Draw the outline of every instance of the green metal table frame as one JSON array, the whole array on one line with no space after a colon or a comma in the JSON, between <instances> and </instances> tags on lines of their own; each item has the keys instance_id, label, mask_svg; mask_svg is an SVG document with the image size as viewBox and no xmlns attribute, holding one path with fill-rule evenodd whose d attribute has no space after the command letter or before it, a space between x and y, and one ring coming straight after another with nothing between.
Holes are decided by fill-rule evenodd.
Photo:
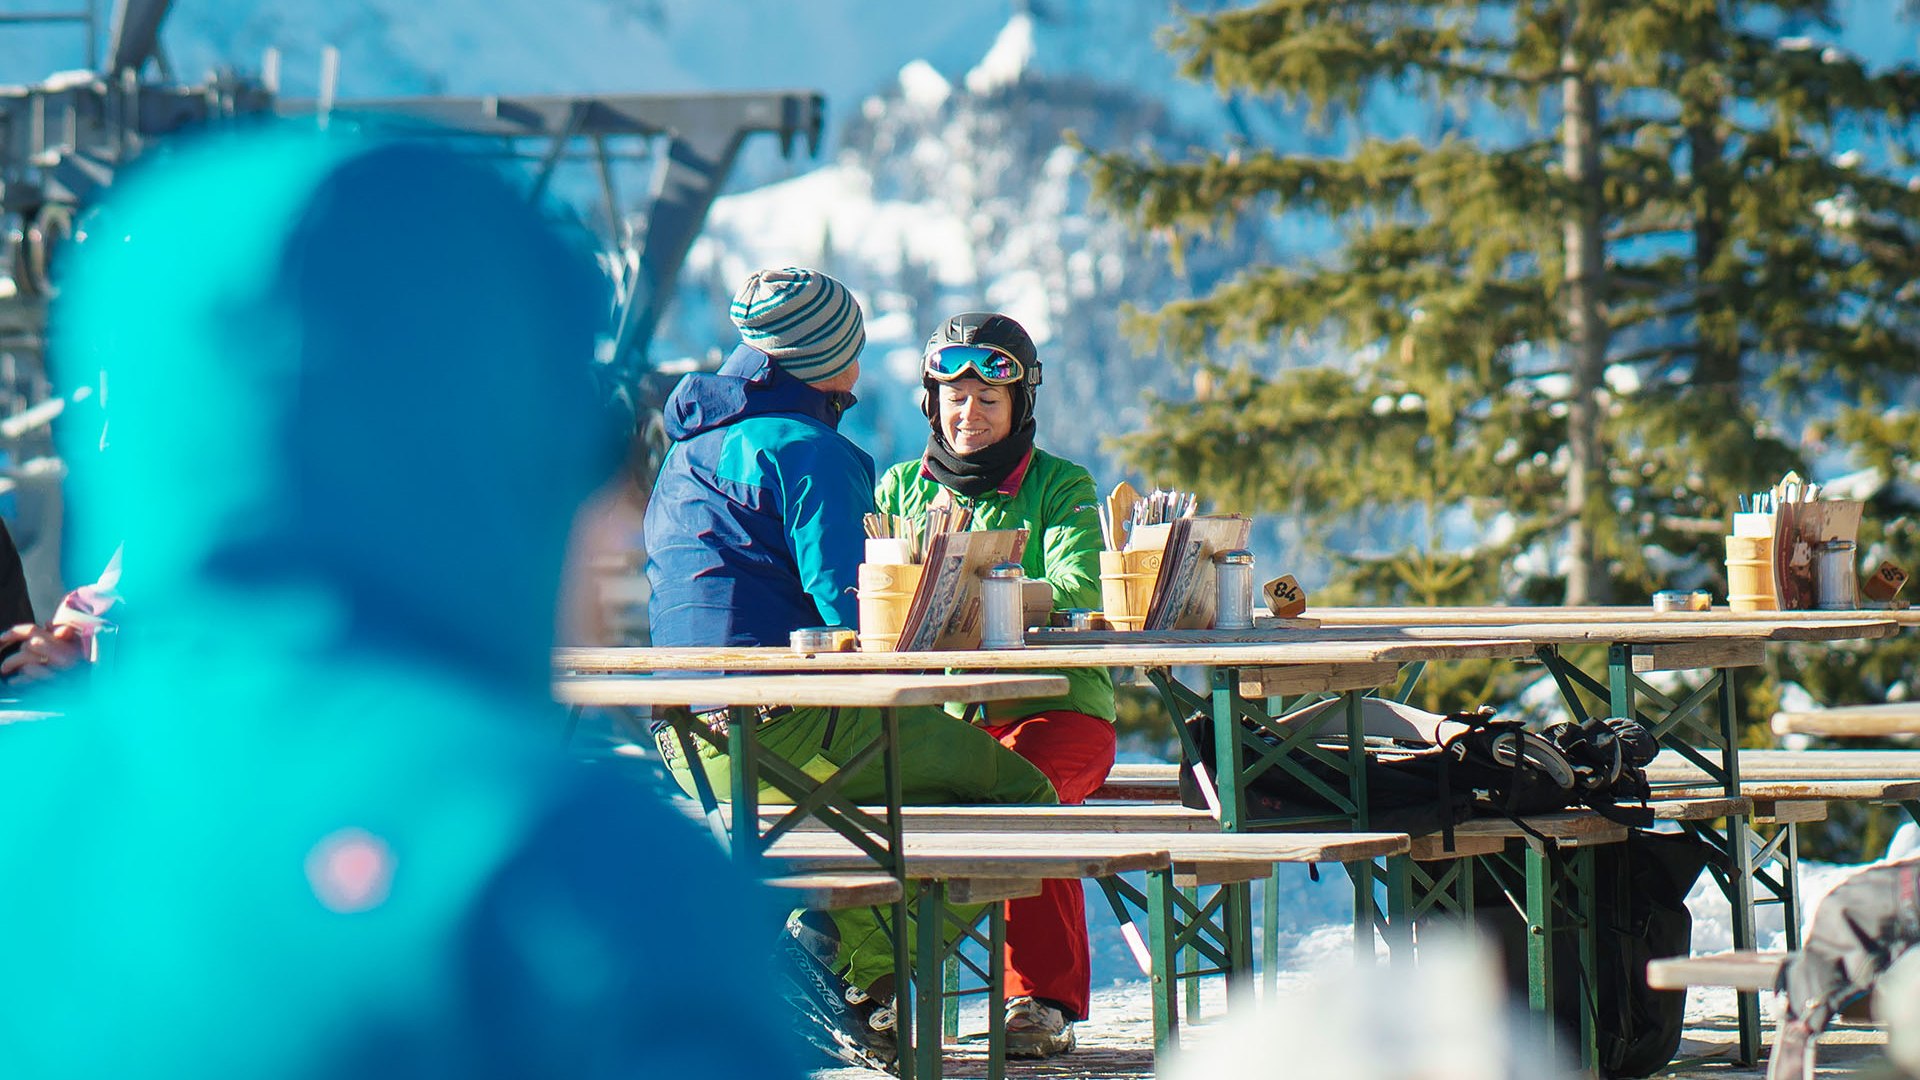
<instances>
[{"instance_id":1,"label":"green metal table frame","mask_svg":"<svg viewBox=\"0 0 1920 1080\"><path fill-rule=\"evenodd\" d=\"M729 707L724 735L697 721L686 709L671 710L670 722L710 828L737 861L759 877L759 862L767 846L811 817L822 822L873 859L879 868L902 882L902 898L892 906L894 928L908 926L917 893L906 875L901 806L903 798L897 711L882 708L880 737L859 751L828 778L817 780L780 756L762 752L753 734L760 712L752 707ZM895 1000L915 1000L915 1024L926 1019L918 999L928 983L939 990L939 966L915 969L908 935L896 931L891 935L896 977L905 976ZM933 1027L912 1032L912 1052L901 1051L899 1065L902 1080L936 1080L941 1074L938 1010L936 1005ZM877 759L882 762L886 804L884 821L840 793L846 781ZM703 768L694 741L697 737L728 754L733 827L727 829L720 802ZM792 807L762 830L759 824L761 782L792 800ZM920 935L936 942L942 935Z\"/></svg>"},{"instance_id":2,"label":"green metal table frame","mask_svg":"<svg viewBox=\"0 0 1920 1080\"><path fill-rule=\"evenodd\" d=\"M1703 684L1678 699L1655 688L1633 671L1634 646L1625 642L1607 645L1607 679L1601 682L1564 657L1557 645L1538 646L1536 656L1555 680L1564 702L1578 723L1590 718L1582 693L1606 705L1608 715L1634 718L1646 724L1662 748L1673 750L1705 773L1728 797L1740 796L1737 715L1733 668L1715 668ZM1762 845L1746 813L1726 816L1724 831L1707 822L1684 822L1686 830L1706 842L1724 861L1711 872L1729 901L1734 949L1747 951L1756 948L1755 885L1757 880L1786 909L1789 927L1797 924L1797 862L1790 857L1782 875L1756 873L1756 847L1769 856L1782 850L1776 845ZM1763 1024L1756 992L1738 993L1739 1061L1748 1065L1759 1059Z\"/></svg>"},{"instance_id":3,"label":"green metal table frame","mask_svg":"<svg viewBox=\"0 0 1920 1080\"><path fill-rule=\"evenodd\" d=\"M1211 780L1224 832L1282 829L1329 823L1365 830L1369 825L1360 691L1344 691L1348 749L1344 756L1317 745L1311 729L1284 730L1274 723L1280 716L1330 695L1310 693L1292 701L1271 698L1256 702L1239 695L1239 667L1212 666L1204 695L1183 685L1164 669L1148 669L1147 676L1161 696L1189 761L1201 761L1200 750L1182 719L1200 712L1212 720L1216 774ZM1419 923L1425 918L1465 918L1474 910L1474 864L1502 856L1468 856L1424 865L1403 855L1344 864L1354 888L1355 950L1360 959L1372 960L1376 932L1387 942L1392 963L1411 963ZM1572 933L1580 936L1581 985L1592 986L1595 924L1591 851L1575 848L1569 854L1547 844L1530 841L1515 891L1509 894L1528 921L1527 946L1531 1004L1544 1015L1551 1009L1556 987L1552 948L1556 934ZM1249 814L1244 793L1268 769L1281 769L1318 792L1336 812L1256 821ZM1247 946L1233 940L1237 933L1251 934L1250 886L1239 886L1240 901L1216 899L1225 917L1210 954L1202 945L1201 930L1183 928L1182 944L1228 967L1252 963ZM1268 987L1277 983L1277 894L1269 885L1262 953ZM1598 1058L1592 1001L1583 1009L1580 1056L1591 1068ZM1312 757L1348 781L1345 792L1299 765L1301 757ZM1411 694L1425 664L1410 664L1394 698L1403 701ZM1175 979L1165 986L1171 1016Z\"/></svg>"},{"instance_id":4,"label":"green metal table frame","mask_svg":"<svg viewBox=\"0 0 1920 1080\"><path fill-rule=\"evenodd\" d=\"M1253 969L1250 951L1253 938L1249 882L1214 886L1211 898L1202 899L1198 889L1175 887L1171 869L1148 871L1144 890L1117 876L1097 880L1118 922L1143 947L1152 993L1155 1058L1177 1048L1180 1022L1179 987L1184 984L1188 992L1188 1020L1197 1017L1199 980L1216 973L1227 977L1231 996L1250 987ZM1146 934L1139 934L1135 911L1147 921Z\"/></svg>"},{"instance_id":5,"label":"green metal table frame","mask_svg":"<svg viewBox=\"0 0 1920 1080\"><path fill-rule=\"evenodd\" d=\"M1005 902L989 902L975 919L962 918L948 902L945 881L920 881L914 885L912 903L917 912L914 937L915 962L911 981L913 1013L911 1053L903 1045L900 1057L901 1074L938 1079L943 1069L943 1035L957 1033L957 1013L953 1008L960 993L956 969L963 965L981 978L987 998L988 1043L987 1080L1004 1080L1006 1061L1005 997ZM969 941L984 949L988 965L983 970L961 951ZM929 926L950 927L958 931L950 943L944 933L926 932ZM988 925L984 934L978 927L982 920ZM896 943L907 935L894 933ZM904 991L897 1000L908 1000Z\"/></svg>"}]
</instances>

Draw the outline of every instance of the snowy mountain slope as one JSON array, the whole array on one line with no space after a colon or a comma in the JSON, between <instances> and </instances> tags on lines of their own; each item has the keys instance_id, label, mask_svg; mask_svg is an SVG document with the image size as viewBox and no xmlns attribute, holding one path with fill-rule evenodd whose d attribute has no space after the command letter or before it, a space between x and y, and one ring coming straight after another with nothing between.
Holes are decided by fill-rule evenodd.
<instances>
[{"instance_id":1,"label":"snowy mountain slope","mask_svg":"<svg viewBox=\"0 0 1920 1080\"><path fill-rule=\"evenodd\" d=\"M990 307L1015 316L1033 333L1046 367L1039 407L1042 445L1092 464L1103 478L1116 477L1102 439L1139 428L1142 391L1179 392L1188 376L1151 354L1138 357L1120 322L1124 305L1150 307L1209 286L1262 252L1258 240L1235 240L1197 256L1179 275L1112 219L1089 211L1079 156L1061 134L1069 128L1096 145L1142 145L1173 154L1209 132L1180 123L1157 102L1122 86L1034 70L1041 39L1034 19L1016 15L974 67L950 82L925 62L908 63L891 89L863 103L858 120L849 122L834 161L811 174L719 201L683 275L677 319L658 344L696 352L729 336L721 315L731 287L757 266L796 263L823 267L848 281L860 295L870 319L866 404L849 415L848 424L883 461L916 455L927 429L912 402L920 344L939 319L955 311Z\"/></svg>"}]
</instances>

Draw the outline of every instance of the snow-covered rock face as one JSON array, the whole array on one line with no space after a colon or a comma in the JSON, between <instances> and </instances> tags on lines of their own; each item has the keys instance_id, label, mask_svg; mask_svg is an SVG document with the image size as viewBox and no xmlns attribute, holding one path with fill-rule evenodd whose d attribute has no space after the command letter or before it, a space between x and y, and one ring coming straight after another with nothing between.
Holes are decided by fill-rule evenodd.
<instances>
[{"instance_id":1,"label":"snow-covered rock face","mask_svg":"<svg viewBox=\"0 0 1920 1080\"><path fill-rule=\"evenodd\" d=\"M1143 391L1179 392L1190 376L1129 336L1121 319L1128 305L1145 310L1206 288L1250 262L1271 260L1272 252L1257 238L1233 238L1190 259L1182 277L1169 269L1165 257L1109 216L1092 209L1080 154L1064 140L1069 129L1093 146L1148 147L1170 157L1197 143L1217 140L1218 132L1181 124L1157 101L1119 83L1046 73L1041 57L1049 39L1030 16L1017 15L965 75L950 81L927 62L908 62L885 91L867 99L846 126L831 163L804 175L719 200L683 271L671 326L664 327L655 353L702 352L731 340L724 301L738 281L761 266L796 264L820 267L848 282L867 311L869 347L859 407L847 416L848 429L884 463L915 456L928 430L914 403L921 343L941 318L962 310L997 309L1021 321L1039 346L1045 377L1038 404L1041 445L1092 465L1109 485L1119 476L1101 440L1141 427Z\"/></svg>"}]
</instances>

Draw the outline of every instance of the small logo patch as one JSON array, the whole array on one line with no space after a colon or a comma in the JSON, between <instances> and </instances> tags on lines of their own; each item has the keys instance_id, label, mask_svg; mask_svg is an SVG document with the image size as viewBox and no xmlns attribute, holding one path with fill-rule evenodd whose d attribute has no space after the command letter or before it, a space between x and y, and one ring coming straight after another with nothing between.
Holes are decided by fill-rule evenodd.
<instances>
[{"instance_id":1,"label":"small logo patch","mask_svg":"<svg viewBox=\"0 0 1920 1080\"><path fill-rule=\"evenodd\" d=\"M348 827L327 835L308 854L305 869L311 887L317 899L330 910L340 913L356 913L377 907L387 898L393 874L394 859L390 850L382 839L360 828Z\"/></svg>"}]
</instances>

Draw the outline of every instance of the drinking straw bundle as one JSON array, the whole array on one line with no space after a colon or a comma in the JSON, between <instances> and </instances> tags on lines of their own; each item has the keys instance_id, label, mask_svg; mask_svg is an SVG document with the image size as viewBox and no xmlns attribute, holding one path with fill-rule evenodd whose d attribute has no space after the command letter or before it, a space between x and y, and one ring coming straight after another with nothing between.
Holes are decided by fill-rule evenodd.
<instances>
[{"instance_id":1,"label":"drinking straw bundle","mask_svg":"<svg viewBox=\"0 0 1920 1080\"><path fill-rule=\"evenodd\" d=\"M966 531L971 523L971 507L949 505L930 508L920 516L868 513L863 516L863 527L868 538L895 538L905 540L910 563L920 563L935 537L948 533Z\"/></svg>"},{"instance_id":2,"label":"drinking straw bundle","mask_svg":"<svg viewBox=\"0 0 1920 1080\"><path fill-rule=\"evenodd\" d=\"M1105 503L1097 506L1105 547L1109 550L1123 550L1136 528L1168 523L1180 518L1194 516L1197 509L1197 497L1194 493L1157 489L1142 497L1124 480L1114 490Z\"/></svg>"}]
</instances>

